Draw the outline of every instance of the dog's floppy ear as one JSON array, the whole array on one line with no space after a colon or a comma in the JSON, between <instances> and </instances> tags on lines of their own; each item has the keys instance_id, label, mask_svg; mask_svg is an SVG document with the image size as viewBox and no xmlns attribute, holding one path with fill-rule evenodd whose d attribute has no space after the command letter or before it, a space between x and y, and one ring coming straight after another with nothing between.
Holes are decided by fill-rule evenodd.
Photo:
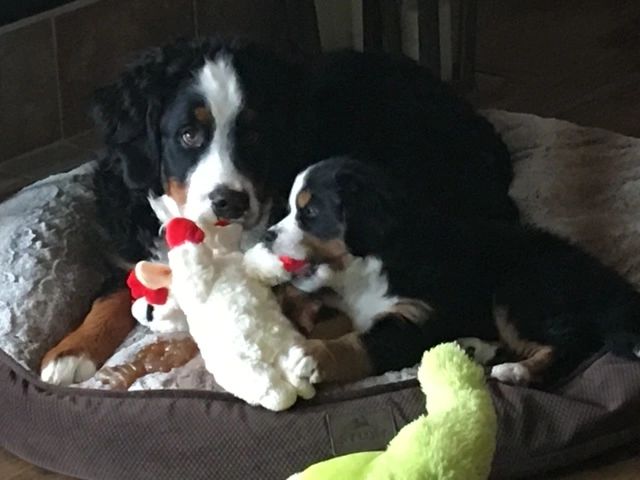
<instances>
[{"instance_id":1,"label":"dog's floppy ear","mask_svg":"<svg viewBox=\"0 0 640 480\"><path fill-rule=\"evenodd\" d=\"M171 284L172 273L170 267L164 264L145 261L141 261L136 264L135 273L136 278L147 288L154 290L162 288L169 288Z\"/></svg>"},{"instance_id":2,"label":"dog's floppy ear","mask_svg":"<svg viewBox=\"0 0 640 480\"><path fill-rule=\"evenodd\" d=\"M160 167L161 145L159 126L165 105L180 83L190 76L195 58L202 62L201 45L183 40L165 47L149 49L141 54L137 61L128 66L115 82L97 90L94 95L91 110L92 116L107 145L113 153L121 159L125 181L133 188L150 189L159 194L161 190Z\"/></svg>"},{"instance_id":3,"label":"dog's floppy ear","mask_svg":"<svg viewBox=\"0 0 640 480\"><path fill-rule=\"evenodd\" d=\"M335 173L335 179L338 189L346 226L345 240L352 253L359 256L366 255L381 248L384 244L392 239L393 231L396 225L396 208L395 189L382 171L355 160L349 160Z\"/></svg>"}]
</instances>

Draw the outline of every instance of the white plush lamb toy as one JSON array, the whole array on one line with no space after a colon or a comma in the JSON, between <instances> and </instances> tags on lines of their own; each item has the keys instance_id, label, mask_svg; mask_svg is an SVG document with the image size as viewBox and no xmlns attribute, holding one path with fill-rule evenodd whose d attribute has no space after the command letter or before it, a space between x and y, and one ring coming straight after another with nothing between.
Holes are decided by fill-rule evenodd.
<instances>
[{"instance_id":1,"label":"white plush lamb toy","mask_svg":"<svg viewBox=\"0 0 640 480\"><path fill-rule=\"evenodd\" d=\"M136 267L136 277L145 287L156 291L170 288L171 294L186 317L189 330L198 346L207 368L214 376L219 385L229 392L253 405L260 405L270 410L279 411L292 406L298 397L311 398L316 393L311 380L316 368L315 361L304 352L305 339L282 313L270 286L289 280L291 271L298 266L275 256L260 244L243 255L239 250L241 227L233 224L226 226L199 224L182 217L173 217L165 225L165 237L169 248L167 265L141 261Z\"/></svg>"}]
</instances>

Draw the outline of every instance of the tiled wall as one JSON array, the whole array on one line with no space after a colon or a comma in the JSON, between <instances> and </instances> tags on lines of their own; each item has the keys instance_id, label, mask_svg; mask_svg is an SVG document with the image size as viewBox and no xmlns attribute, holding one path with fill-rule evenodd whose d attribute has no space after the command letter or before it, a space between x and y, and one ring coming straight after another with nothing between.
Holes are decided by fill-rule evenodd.
<instances>
[{"instance_id":1,"label":"tiled wall","mask_svg":"<svg viewBox=\"0 0 640 480\"><path fill-rule=\"evenodd\" d=\"M86 113L91 92L97 87L111 81L137 50L149 46L162 44L175 38L218 33L246 35L280 50L302 55L313 55L320 49L313 0L80 0L59 8L0 28L0 162L64 138L69 138L88 129L91 125Z\"/></svg>"}]
</instances>

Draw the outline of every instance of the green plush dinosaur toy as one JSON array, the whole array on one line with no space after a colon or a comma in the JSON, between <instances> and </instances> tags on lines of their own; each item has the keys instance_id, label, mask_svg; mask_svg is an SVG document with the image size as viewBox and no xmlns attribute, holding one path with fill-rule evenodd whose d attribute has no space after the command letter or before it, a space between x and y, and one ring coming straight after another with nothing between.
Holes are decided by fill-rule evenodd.
<instances>
[{"instance_id":1,"label":"green plush dinosaur toy","mask_svg":"<svg viewBox=\"0 0 640 480\"><path fill-rule=\"evenodd\" d=\"M428 412L404 427L390 443L385 452L363 452L342 456L313 465L302 472L292 476L289 480L477 480L488 478L495 449L497 424L496 415L490 394L486 386L482 366L476 365L456 343L447 343L435 347L425 353L417 375L427 399L426 406Z\"/></svg>"}]
</instances>

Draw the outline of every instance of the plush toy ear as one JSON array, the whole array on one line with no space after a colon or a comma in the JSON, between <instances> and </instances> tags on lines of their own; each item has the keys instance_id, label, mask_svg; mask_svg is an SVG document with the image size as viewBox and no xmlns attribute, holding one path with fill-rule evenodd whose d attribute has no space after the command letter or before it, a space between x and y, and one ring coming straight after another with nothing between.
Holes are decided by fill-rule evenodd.
<instances>
[{"instance_id":1,"label":"plush toy ear","mask_svg":"<svg viewBox=\"0 0 640 480\"><path fill-rule=\"evenodd\" d=\"M165 225L173 218L181 216L180 208L174 199L167 194L159 196L150 195L148 198L149 203L156 216L163 225Z\"/></svg>"},{"instance_id":2,"label":"plush toy ear","mask_svg":"<svg viewBox=\"0 0 640 480\"><path fill-rule=\"evenodd\" d=\"M146 287L150 289L155 290L162 288L169 288L171 283L172 273L170 267L164 264L145 261L140 261L135 268L135 274L139 281Z\"/></svg>"}]
</instances>

